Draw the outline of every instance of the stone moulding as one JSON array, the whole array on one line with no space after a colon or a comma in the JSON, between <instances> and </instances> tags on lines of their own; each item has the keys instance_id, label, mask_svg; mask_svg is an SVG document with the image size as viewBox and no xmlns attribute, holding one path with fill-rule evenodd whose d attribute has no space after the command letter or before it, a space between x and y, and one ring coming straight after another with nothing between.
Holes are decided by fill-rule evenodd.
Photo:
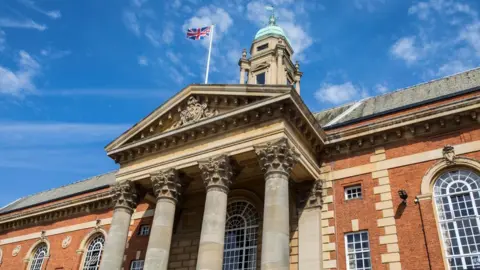
<instances>
[{"instance_id":1,"label":"stone moulding","mask_svg":"<svg viewBox=\"0 0 480 270\"><path fill-rule=\"evenodd\" d=\"M111 194L110 189L102 192L89 195L72 200L63 201L42 207L21 212L13 212L0 217L0 232L17 229L28 226L41 224L44 222L49 222L54 220L58 220L85 213L85 212L96 211L110 208L112 203Z\"/></svg>"},{"instance_id":2,"label":"stone moulding","mask_svg":"<svg viewBox=\"0 0 480 270\"><path fill-rule=\"evenodd\" d=\"M324 151L324 155L330 156L347 152L351 150L372 147L377 147L385 143L415 136L421 136L425 134L433 134L444 131L447 126L454 127L460 127L471 124L472 122L478 122L477 113L480 109L480 97L474 97L469 99L455 102L406 114L392 118L378 121L378 122L351 128L346 130L335 131L327 135L326 145Z\"/></svg>"},{"instance_id":3,"label":"stone moulding","mask_svg":"<svg viewBox=\"0 0 480 270\"><path fill-rule=\"evenodd\" d=\"M325 135L311 113L307 111L306 107L300 99L297 94L293 92L277 96L224 113L215 117L211 117L200 122L190 124L152 137L145 140L123 146L109 152L108 155L114 159L117 163L124 164L141 157L183 145L197 140L206 138L239 128L275 119L283 119L292 124L293 128L297 130L299 134L310 147L313 152L320 153L323 147Z\"/></svg>"}]
</instances>

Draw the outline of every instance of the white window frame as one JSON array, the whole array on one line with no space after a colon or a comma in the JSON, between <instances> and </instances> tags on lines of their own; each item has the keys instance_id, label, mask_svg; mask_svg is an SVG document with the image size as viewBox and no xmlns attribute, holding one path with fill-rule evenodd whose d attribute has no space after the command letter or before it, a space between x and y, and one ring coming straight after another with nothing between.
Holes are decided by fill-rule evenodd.
<instances>
[{"instance_id":1,"label":"white window frame","mask_svg":"<svg viewBox=\"0 0 480 270\"><path fill-rule=\"evenodd\" d=\"M144 225L140 225L139 231L138 235L141 236L146 236L150 235L151 230L151 226L147 224L142 224Z\"/></svg>"},{"instance_id":2,"label":"white window frame","mask_svg":"<svg viewBox=\"0 0 480 270\"><path fill-rule=\"evenodd\" d=\"M463 236L458 226L457 222L462 222L464 227L466 221L476 221L477 225L477 230L480 230L480 214L477 208L478 200L474 197L479 196L480 188L480 183L477 172L469 169L456 168L443 173L435 180L433 196L438 219L439 228L447 263L449 268L453 269L449 259L461 259L461 265L457 265L455 269L464 269L467 264L466 259L470 257L477 257L478 261L480 258L480 249L476 252L464 253L464 246L461 242L461 238L469 239L475 241L475 235L470 235L470 238ZM473 215L461 216L455 217L454 206L455 202L451 198L461 196L468 196L472 205ZM450 192L450 188L456 183L463 184L469 190ZM450 254L451 248L450 244L452 240L456 240L459 254ZM467 178L460 179L461 175L464 176L459 172L468 173ZM449 240L450 231L456 234ZM446 229L449 225L453 226L453 230ZM477 177L472 178L469 176L473 174ZM448 206L449 211L446 211L445 206ZM471 187L476 185L476 189ZM458 175L454 174L458 171Z\"/></svg>"},{"instance_id":3,"label":"white window frame","mask_svg":"<svg viewBox=\"0 0 480 270\"><path fill-rule=\"evenodd\" d=\"M357 270L355 267L354 269L350 268L349 259L349 254L355 254L359 253L368 252L369 254L370 265L368 268L364 267L363 266L362 270L371 270L372 268L372 263L370 238L368 232L369 231L363 230L365 231L360 231L348 233L347 232L344 236L345 252L346 264L347 270ZM368 249L364 250L363 249L358 251L356 249L354 252L350 253L348 250L348 243L349 243L347 238L349 235L353 235L360 234L360 238L363 233L367 234L368 245Z\"/></svg>"},{"instance_id":4,"label":"white window frame","mask_svg":"<svg viewBox=\"0 0 480 270\"><path fill-rule=\"evenodd\" d=\"M258 261L258 245L259 225L260 219L256 207L251 202L244 200L236 200L229 203L227 207L226 227L225 228L223 262L222 269L254 270L256 270ZM234 247L237 233L244 236L242 242L243 242L242 247ZM242 226L237 226L229 221L235 221L235 219L244 221ZM238 264L241 263L241 268L237 268L234 264ZM237 257L237 252L241 255ZM237 207L242 205L242 208ZM235 258L241 258L238 260Z\"/></svg>"},{"instance_id":5,"label":"white window frame","mask_svg":"<svg viewBox=\"0 0 480 270\"><path fill-rule=\"evenodd\" d=\"M32 261L29 269L32 270L41 270L45 261L45 259L48 253L48 246L46 243L42 242L43 243L38 244L34 251L32 255Z\"/></svg>"},{"instance_id":6,"label":"white window frame","mask_svg":"<svg viewBox=\"0 0 480 270\"><path fill-rule=\"evenodd\" d=\"M356 184L354 185L345 187L344 190L344 196L346 201L349 200L361 199L363 198L363 194L362 185L360 184ZM353 190L355 189L359 189L360 191L360 196L358 197L352 198L348 198L348 194L347 196L349 190Z\"/></svg>"},{"instance_id":7,"label":"white window frame","mask_svg":"<svg viewBox=\"0 0 480 270\"><path fill-rule=\"evenodd\" d=\"M144 260L133 260L131 261L130 270L143 270L144 268Z\"/></svg>"},{"instance_id":8,"label":"white window frame","mask_svg":"<svg viewBox=\"0 0 480 270\"><path fill-rule=\"evenodd\" d=\"M101 261L105 245L105 236L102 234L95 234L90 238L86 247L85 253L81 269L84 270L98 270L100 266ZM95 265L92 264L92 262L95 262Z\"/></svg>"}]
</instances>

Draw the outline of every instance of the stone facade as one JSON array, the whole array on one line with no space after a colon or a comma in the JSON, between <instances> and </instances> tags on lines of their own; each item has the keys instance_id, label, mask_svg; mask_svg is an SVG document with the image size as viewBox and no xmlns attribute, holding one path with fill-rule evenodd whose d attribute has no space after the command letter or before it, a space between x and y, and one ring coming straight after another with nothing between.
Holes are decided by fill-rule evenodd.
<instances>
[{"instance_id":1,"label":"stone facade","mask_svg":"<svg viewBox=\"0 0 480 270\"><path fill-rule=\"evenodd\" d=\"M247 60L245 52L239 62L242 74L257 65L258 70L269 69L269 81L284 81L286 75L296 77L297 89L290 85L256 85L246 84L232 85L190 85L105 147L107 155L118 163L118 171L24 198L0 210L0 269L32 269L36 254L42 257L41 270L82 269L89 264L93 269L118 270L143 265L143 269L168 269L179 270L202 269L289 269L293 270L354 269L355 244L348 246L348 241L363 241L361 253L366 254L373 269L446 269L453 263L468 264L466 257L455 263L447 250L451 249L439 222L444 217L433 187L443 174L467 170L473 175L480 173L480 134L478 114L480 110L480 69L389 94L372 98L347 109L341 107L314 114L304 104L299 94L300 71L282 56L294 54L285 36L276 36L273 32L256 40L252 48L267 40L277 49L254 54L254 59ZM269 66L258 63L259 59L269 60ZM430 91L418 96L414 89ZM288 75L276 67L290 68Z\"/></svg>"}]
</instances>

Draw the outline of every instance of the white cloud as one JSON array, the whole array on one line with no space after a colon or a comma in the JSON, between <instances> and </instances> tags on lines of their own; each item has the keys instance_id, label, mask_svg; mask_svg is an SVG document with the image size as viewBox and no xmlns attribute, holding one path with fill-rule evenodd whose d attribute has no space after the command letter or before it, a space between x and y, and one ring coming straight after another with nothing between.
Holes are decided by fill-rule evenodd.
<instances>
[{"instance_id":1,"label":"white cloud","mask_svg":"<svg viewBox=\"0 0 480 270\"><path fill-rule=\"evenodd\" d=\"M464 41L468 43L475 51L478 57L480 57L480 21L477 21L473 23L468 25L467 25L461 30L459 35L459 39Z\"/></svg>"},{"instance_id":2,"label":"white cloud","mask_svg":"<svg viewBox=\"0 0 480 270\"><path fill-rule=\"evenodd\" d=\"M377 84L376 83L375 90L379 93L385 93L389 91L389 89L386 83L380 84L381 83Z\"/></svg>"},{"instance_id":3,"label":"white cloud","mask_svg":"<svg viewBox=\"0 0 480 270\"><path fill-rule=\"evenodd\" d=\"M40 66L38 62L31 57L28 53L24 51L19 51L19 57L17 61L18 69L17 71L13 71L5 67L0 66L0 94L8 94L18 96L34 90L35 86L33 81L40 71Z\"/></svg>"},{"instance_id":4,"label":"white cloud","mask_svg":"<svg viewBox=\"0 0 480 270\"><path fill-rule=\"evenodd\" d=\"M315 97L317 101L322 103L325 102L331 103L335 105L342 104L353 100L357 100L365 97L367 92L363 89L354 85L352 82L346 82L342 84L332 84L324 83L315 93Z\"/></svg>"},{"instance_id":5,"label":"white cloud","mask_svg":"<svg viewBox=\"0 0 480 270\"><path fill-rule=\"evenodd\" d=\"M233 25L233 21L228 12L227 13L224 9L213 6L207 6L199 9L195 16L189 19L183 24L183 29L185 33L188 28L195 28L207 26L215 24L214 35L214 40L221 40L226 32L228 32L229 28ZM208 47L209 43L208 38L201 41L204 46Z\"/></svg>"},{"instance_id":6,"label":"white cloud","mask_svg":"<svg viewBox=\"0 0 480 270\"><path fill-rule=\"evenodd\" d=\"M391 48L390 52L396 57L403 60L408 64L414 63L423 69L423 79L428 80L438 76L444 76L463 71L471 68L480 64L480 22L477 11L465 2L450 0L425 0L412 5L408 10L408 14L418 20L414 21L417 31L412 34L397 41Z\"/></svg>"},{"instance_id":7,"label":"white cloud","mask_svg":"<svg viewBox=\"0 0 480 270\"><path fill-rule=\"evenodd\" d=\"M166 23L164 28L163 30L162 39L163 43L167 44L171 44L174 38L174 33L173 29L174 27L172 23Z\"/></svg>"},{"instance_id":8,"label":"white cloud","mask_svg":"<svg viewBox=\"0 0 480 270\"><path fill-rule=\"evenodd\" d=\"M38 123L34 122L0 122L0 145L7 147L14 147L19 146L23 147L30 146L61 145L67 145L69 146L112 139L130 127L130 125L124 124L101 124L79 123L58 123L42 122Z\"/></svg>"},{"instance_id":9,"label":"white cloud","mask_svg":"<svg viewBox=\"0 0 480 270\"><path fill-rule=\"evenodd\" d=\"M436 74L438 76L446 76L462 72L466 70L471 69L474 67L470 65L464 62L465 61L453 60L455 61L448 62L442 65L438 70Z\"/></svg>"},{"instance_id":10,"label":"white cloud","mask_svg":"<svg viewBox=\"0 0 480 270\"><path fill-rule=\"evenodd\" d=\"M149 26L148 25L145 31L145 35L150 43L155 47L159 47L161 44L163 39L162 34L158 31L154 29Z\"/></svg>"},{"instance_id":11,"label":"white cloud","mask_svg":"<svg viewBox=\"0 0 480 270\"><path fill-rule=\"evenodd\" d=\"M41 50L40 53L42 55L51 59L59 59L67 56L71 54L72 52L69 50L57 50L50 48L52 47L48 47L46 48Z\"/></svg>"},{"instance_id":12,"label":"white cloud","mask_svg":"<svg viewBox=\"0 0 480 270\"><path fill-rule=\"evenodd\" d=\"M280 1L276 4L274 0L270 0L269 2L259 1L252 1L247 4L246 17L260 27L264 27L268 23L269 12L264 8L268 4L274 4L276 7L277 24L284 30L286 35L288 38L295 53L295 57L299 60L303 60L306 58L302 53L313 44L313 40L306 30L306 23L300 23L296 20L299 18L303 18L304 14L300 16L292 11L295 8L286 5L293 3L292 1ZM280 7L279 5L285 5Z\"/></svg>"},{"instance_id":13,"label":"white cloud","mask_svg":"<svg viewBox=\"0 0 480 270\"><path fill-rule=\"evenodd\" d=\"M47 30L47 26L42 24L39 24L32 20L25 20L21 21L15 20L8 18L0 18L0 27L9 28L16 28L33 29L41 31Z\"/></svg>"},{"instance_id":14,"label":"white cloud","mask_svg":"<svg viewBox=\"0 0 480 270\"><path fill-rule=\"evenodd\" d=\"M176 64L177 65L181 64L180 59L180 54L175 54L173 51L169 50L166 53L166 55L172 63Z\"/></svg>"},{"instance_id":15,"label":"white cloud","mask_svg":"<svg viewBox=\"0 0 480 270\"><path fill-rule=\"evenodd\" d=\"M149 62L148 64L148 59L144 56L139 56L138 59L138 64L142 66L148 66Z\"/></svg>"},{"instance_id":16,"label":"white cloud","mask_svg":"<svg viewBox=\"0 0 480 270\"><path fill-rule=\"evenodd\" d=\"M134 12L129 10L125 10L123 13L123 22L127 28L127 29L131 31L137 36L141 35L140 34L140 26L138 21L137 16Z\"/></svg>"},{"instance_id":17,"label":"white cloud","mask_svg":"<svg viewBox=\"0 0 480 270\"><path fill-rule=\"evenodd\" d=\"M421 49L416 46L416 37L414 36L410 36L408 37L404 37L400 39L391 47L390 52L396 57L406 61L409 65L415 62L421 57L421 53L420 51Z\"/></svg>"},{"instance_id":18,"label":"white cloud","mask_svg":"<svg viewBox=\"0 0 480 270\"><path fill-rule=\"evenodd\" d=\"M385 0L355 0L354 3L355 7L360 10L365 10L369 12L372 12L378 9L378 7L384 4L385 4Z\"/></svg>"},{"instance_id":19,"label":"white cloud","mask_svg":"<svg viewBox=\"0 0 480 270\"><path fill-rule=\"evenodd\" d=\"M58 10L45 10L37 6L34 1L28 0L22 0L18 1L20 2L26 6L34 10L51 18L52 19L57 19L61 18L61 12Z\"/></svg>"},{"instance_id":20,"label":"white cloud","mask_svg":"<svg viewBox=\"0 0 480 270\"><path fill-rule=\"evenodd\" d=\"M77 89L73 89L51 89L39 91L36 94L43 96L63 97L68 98L79 96L92 97L105 97L119 99L144 99L157 98L163 99L171 97L175 93L168 89L137 89L139 88L131 89L94 89Z\"/></svg>"}]
</instances>

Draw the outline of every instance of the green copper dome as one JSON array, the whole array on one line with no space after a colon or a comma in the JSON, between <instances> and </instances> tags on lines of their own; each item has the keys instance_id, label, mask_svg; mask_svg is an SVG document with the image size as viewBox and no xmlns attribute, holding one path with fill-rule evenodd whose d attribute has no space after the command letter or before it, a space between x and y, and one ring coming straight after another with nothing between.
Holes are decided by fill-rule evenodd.
<instances>
[{"instance_id":1,"label":"green copper dome","mask_svg":"<svg viewBox=\"0 0 480 270\"><path fill-rule=\"evenodd\" d=\"M265 27L259 30L256 34L254 40L256 40L266 36L275 36L284 37L290 44L290 42L288 38L282 28L276 25L276 19L274 15L272 13L269 20L269 24Z\"/></svg>"}]
</instances>

